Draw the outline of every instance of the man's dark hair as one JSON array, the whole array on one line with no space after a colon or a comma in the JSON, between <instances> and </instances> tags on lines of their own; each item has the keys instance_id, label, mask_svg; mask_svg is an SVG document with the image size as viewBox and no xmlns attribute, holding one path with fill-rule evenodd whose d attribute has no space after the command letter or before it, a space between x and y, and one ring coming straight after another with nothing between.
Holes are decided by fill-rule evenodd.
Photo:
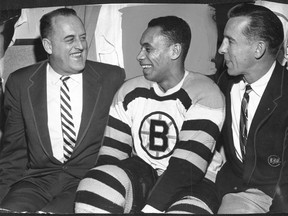
<instances>
[{"instance_id":1,"label":"man's dark hair","mask_svg":"<svg viewBox=\"0 0 288 216\"><path fill-rule=\"evenodd\" d=\"M52 31L53 25L52 21L54 17L59 16L77 16L75 10L68 8L61 8L54 10L42 16L42 17L40 20L40 35L42 39L45 38L46 38L50 35Z\"/></svg>"},{"instance_id":2,"label":"man's dark hair","mask_svg":"<svg viewBox=\"0 0 288 216\"><path fill-rule=\"evenodd\" d=\"M177 43L181 44L183 51L183 61L184 61L187 55L190 46L191 38L191 31L189 25L182 19L178 17L174 16L164 16L166 17L161 17L153 19L148 23L148 27L154 27L158 26L162 29L161 33L172 43Z\"/></svg>"},{"instance_id":3,"label":"man's dark hair","mask_svg":"<svg viewBox=\"0 0 288 216\"><path fill-rule=\"evenodd\" d=\"M268 45L268 49L269 53L276 57L277 54L282 44L284 39L284 35L283 26L279 18L269 9L262 6L251 4L244 3L235 6L229 10L228 14L228 18L230 18L242 16L249 17L250 21L242 33L251 41L256 40L261 40L265 41Z\"/></svg>"}]
</instances>

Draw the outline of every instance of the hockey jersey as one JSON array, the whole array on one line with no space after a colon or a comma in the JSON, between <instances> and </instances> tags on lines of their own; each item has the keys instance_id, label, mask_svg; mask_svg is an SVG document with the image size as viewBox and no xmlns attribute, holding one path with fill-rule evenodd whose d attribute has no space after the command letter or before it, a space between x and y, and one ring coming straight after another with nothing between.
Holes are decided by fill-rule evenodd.
<instances>
[{"instance_id":1,"label":"hockey jersey","mask_svg":"<svg viewBox=\"0 0 288 216\"><path fill-rule=\"evenodd\" d=\"M98 164L102 164L113 163L136 155L152 166L157 172L159 176L161 176L148 201L148 204L160 210L167 208L174 194L178 192L183 188L201 181L205 175L209 164L212 159L214 152L216 140L219 134L223 124L225 115L224 98L216 84L209 78L201 74L186 71L183 79L174 87L165 92L162 91L158 84L147 80L142 76L126 81L116 94L110 109L110 115L108 124L106 128L104 142L99 154Z\"/></svg>"}]
</instances>

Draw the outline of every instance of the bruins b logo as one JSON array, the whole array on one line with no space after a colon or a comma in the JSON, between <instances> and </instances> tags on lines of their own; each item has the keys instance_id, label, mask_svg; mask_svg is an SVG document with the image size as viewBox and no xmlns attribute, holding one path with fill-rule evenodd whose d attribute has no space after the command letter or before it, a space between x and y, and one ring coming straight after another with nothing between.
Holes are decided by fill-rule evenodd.
<instances>
[{"instance_id":1,"label":"bruins b logo","mask_svg":"<svg viewBox=\"0 0 288 216\"><path fill-rule=\"evenodd\" d=\"M142 121L139 130L139 135L142 147L147 154L151 157L155 159L161 159L167 157L172 154L173 150L178 139L178 131L177 126L173 119L170 116L163 112L154 112L144 117Z\"/></svg>"}]
</instances>

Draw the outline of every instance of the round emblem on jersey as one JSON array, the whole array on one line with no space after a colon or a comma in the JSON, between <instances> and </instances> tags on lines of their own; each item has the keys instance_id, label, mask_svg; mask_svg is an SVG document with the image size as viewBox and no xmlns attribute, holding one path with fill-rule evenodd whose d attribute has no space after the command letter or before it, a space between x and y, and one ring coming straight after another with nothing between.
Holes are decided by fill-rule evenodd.
<instances>
[{"instance_id":1,"label":"round emblem on jersey","mask_svg":"<svg viewBox=\"0 0 288 216\"><path fill-rule=\"evenodd\" d=\"M273 167L277 167L281 164L281 160L279 156L275 155L270 155L268 158L268 164Z\"/></svg>"},{"instance_id":2,"label":"round emblem on jersey","mask_svg":"<svg viewBox=\"0 0 288 216\"><path fill-rule=\"evenodd\" d=\"M163 112L154 112L144 117L141 123L139 130L139 135L141 146L146 153L151 157L155 159L161 159L167 157L171 155L175 147L176 143L178 139L178 129L176 124L172 117Z\"/></svg>"}]
</instances>

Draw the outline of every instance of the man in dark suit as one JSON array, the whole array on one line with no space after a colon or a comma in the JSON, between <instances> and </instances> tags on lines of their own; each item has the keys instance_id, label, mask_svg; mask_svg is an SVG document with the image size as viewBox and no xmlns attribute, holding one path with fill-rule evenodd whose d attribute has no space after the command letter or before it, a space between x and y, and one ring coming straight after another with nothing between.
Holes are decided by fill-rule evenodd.
<instances>
[{"instance_id":1,"label":"man in dark suit","mask_svg":"<svg viewBox=\"0 0 288 216\"><path fill-rule=\"evenodd\" d=\"M5 112L7 117L3 141L3 149L0 155L0 186L1 208L16 211L25 211L32 212L39 211L59 213L72 213L75 192L79 182L88 169L94 167L108 117L109 108L114 94L123 82L125 77L124 70L118 67L86 60L87 52L87 46L85 28L73 9L61 8L44 15L40 21L40 31L43 45L48 55L48 61L41 62L21 69L11 74L6 83L5 96Z\"/></svg>"},{"instance_id":2,"label":"man in dark suit","mask_svg":"<svg viewBox=\"0 0 288 216\"><path fill-rule=\"evenodd\" d=\"M228 14L229 18L224 31L224 38L219 51L225 58L227 69L220 77L219 84L226 97L226 118L222 132L222 138L219 143L224 143L224 149L228 160L217 174L217 183L220 193L223 198L218 213L222 214L247 213L288 212L288 206L288 132L288 71L276 61L277 54L283 41L283 29L282 24L275 14L265 7L248 4L241 4L232 8Z\"/></svg>"}]
</instances>

